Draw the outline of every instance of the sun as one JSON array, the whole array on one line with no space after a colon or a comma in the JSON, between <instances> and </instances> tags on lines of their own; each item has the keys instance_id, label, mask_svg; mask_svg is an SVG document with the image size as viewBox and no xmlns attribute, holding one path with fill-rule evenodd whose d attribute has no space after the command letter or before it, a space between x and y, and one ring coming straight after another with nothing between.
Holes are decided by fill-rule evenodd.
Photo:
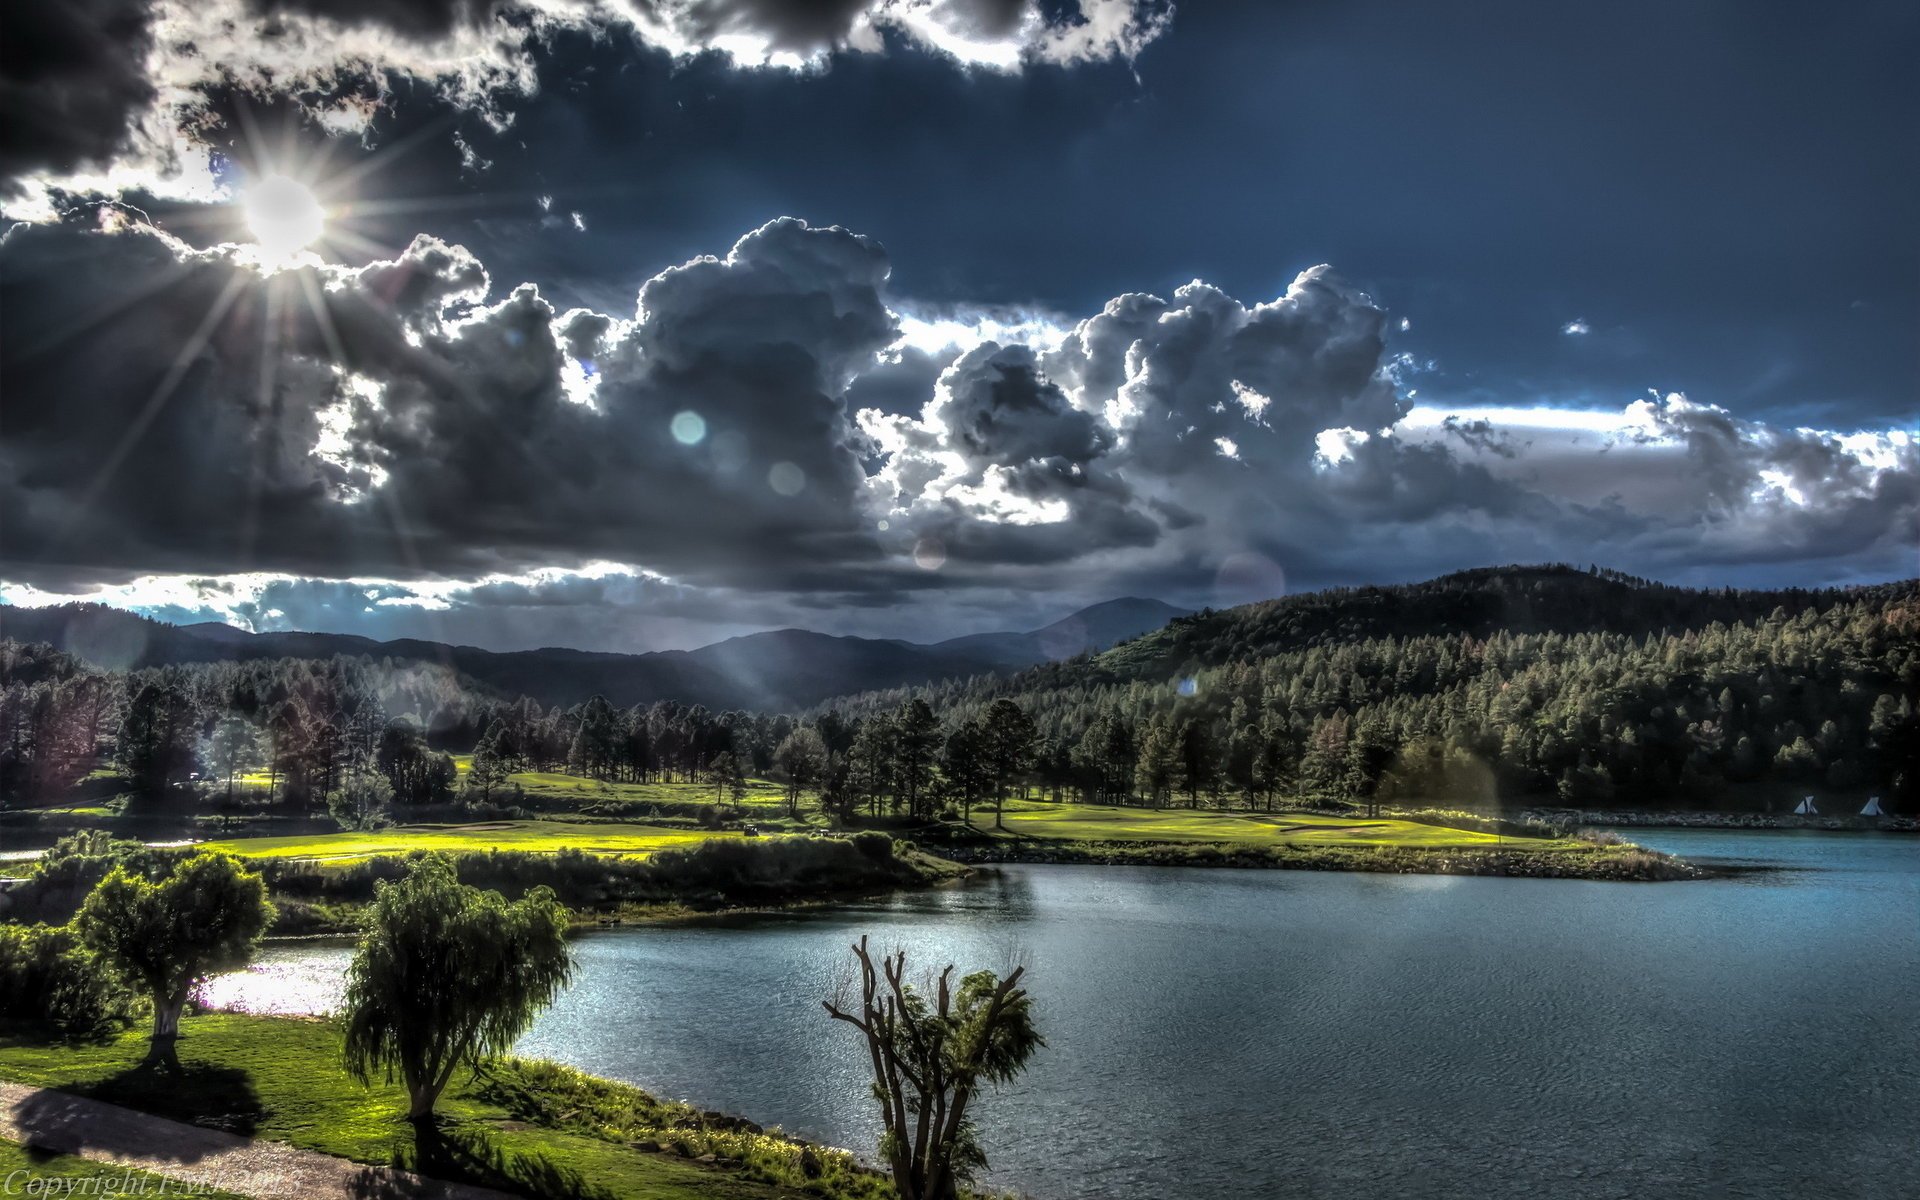
<instances>
[{"instance_id":1,"label":"sun","mask_svg":"<svg viewBox=\"0 0 1920 1200\"><path fill-rule=\"evenodd\" d=\"M241 201L246 223L266 259L286 263L322 237L325 231L326 214L313 192L307 186L288 176L275 174L264 177L245 187Z\"/></svg>"}]
</instances>

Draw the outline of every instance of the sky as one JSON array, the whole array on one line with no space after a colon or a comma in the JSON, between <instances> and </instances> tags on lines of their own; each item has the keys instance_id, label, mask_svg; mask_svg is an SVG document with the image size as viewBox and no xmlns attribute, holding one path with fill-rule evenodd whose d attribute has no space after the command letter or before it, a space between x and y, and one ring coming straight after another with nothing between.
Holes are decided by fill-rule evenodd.
<instances>
[{"instance_id":1,"label":"sky","mask_svg":"<svg viewBox=\"0 0 1920 1200\"><path fill-rule=\"evenodd\" d=\"M1490 563L1573 561L1696 585L1845 585L1920 575L1920 154L1919 8L1907 3L1219 3L1107 0L23 0L0 24L0 600L16 605L95 599L169 620L429 638L496 648L663 649L785 626L920 640L1044 624L1081 605L1126 594L1215 607L1333 585L1403 582Z\"/></svg>"}]
</instances>

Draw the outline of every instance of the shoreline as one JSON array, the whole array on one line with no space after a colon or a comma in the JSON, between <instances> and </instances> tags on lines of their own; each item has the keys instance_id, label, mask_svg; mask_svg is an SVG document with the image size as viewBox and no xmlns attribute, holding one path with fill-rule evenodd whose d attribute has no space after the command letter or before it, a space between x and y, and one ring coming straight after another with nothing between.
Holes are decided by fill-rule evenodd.
<instances>
[{"instance_id":1,"label":"shoreline","mask_svg":"<svg viewBox=\"0 0 1920 1200\"><path fill-rule=\"evenodd\" d=\"M964 864L988 865L998 863L1058 865L1210 867L1584 880L1614 882L1673 882L1713 878L1730 872L1699 866L1662 852L1639 847L1611 847L1588 850L1544 850L1520 847L1485 850L1428 850L1397 848L1292 847L1236 847L1226 843L1062 842L1050 843L942 845L940 855Z\"/></svg>"},{"instance_id":2,"label":"shoreline","mask_svg":"<svg viewBox=\"0 0 1920 1200\"><path fill-rule=\"evenodd\" d=\"M1789 814L1715 812L1704 810L1657 811L1649 810L1597 810L1549 807L1530 807L1519 811L1519 819L1535 818L1551 823L1604 827L1807 831L1815 832L1920 833L1920 818L1892 816L1874 818L1846 815L1801 817Z\"/></svg>"},{"instance_id":3,"label":"shoreline","mask_svg":"<svg viewBox=\"0 0 1920 1200\"><path fill-rule=\"evenodd\" d=\"M183 1017L179 1053L193 1070L178 1079L138 1068L148 1037L137 1024L102 1039L65 1042L23 1022L0 1022L0 1082L70 1094L152 1116L223 1129L238 1117L255 1143L326 1156L343 1164L411 1169L436 1183L494 1189L497 1194L544 1197L641 1195L661 1200L689 1200L718 1195L754 1200L807 1196L828 1200L874 1200L886 1176L867 1156L726 1112L660 1096L632 1084L545 1059L508 1054L492 1059L487 1070L449 1085L437 1112L438 1129L494 1153L427 1159L411 1125L400 1118L406 1098L394 1080L355 1083L339 1064L337 1020L321 1015L257 1014L221 1010Z\"/></svg>"}]
</instances>

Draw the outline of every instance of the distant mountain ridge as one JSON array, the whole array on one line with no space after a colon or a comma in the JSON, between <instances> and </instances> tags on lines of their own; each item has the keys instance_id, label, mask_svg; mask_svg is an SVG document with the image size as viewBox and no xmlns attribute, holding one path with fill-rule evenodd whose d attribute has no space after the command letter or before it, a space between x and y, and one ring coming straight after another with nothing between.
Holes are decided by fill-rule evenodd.
<instances>
[{"instance_id":1,"label":"distant mountain ridge","mask_svg":"<svg viewBox=\"0 0 1920 1200\"><path fill-rule=\"evenodd\" d=\"M1821 589L1692 588L1670 585L1608 569L1545 564L1473 568L1415 583L1333 588L1180 616L1153 630L1092 655L1038 663L989 679L920 690L938 712L951 705L983 704L1004 695L1022 703L1048 694L1083 695L1114 685L1172 683L1232 663L1252 664L1321 647L1354 646L1383 640L1443 637L1478 643L1494 637L1536 634L1609 634L1645 638L1703 633L1712 627L1761 622L1777 614L1804 620L1857 600L1911 610L1920 605L1920 579ZM902 700L899 688L833 697L835 708L860 716L892 708ZM1920 615L1899 618L1911 625Z\"/></svg>"},{"instance_id":2,"label":"distant mountain ridge","mask_svg":"<svg viewBox=\"0 0 1920 1200\"><path fill-rule=\"evenodd\" d=\"M1152 630L1189 611L1155 600L1124 598L1089 607L1038 630L969 635L933 644L833 635L790 629L744 635L692 650L630 654L558 648L501 652L415 639L380 641L357 635L302 632L252 632L213 622L175 626L95 603L35 608L0 606L0 637L23 642L44 642L101 666L122 669L174 664L345 655L438 663L509 697L526 695L546 705L578 703L597 693L621 707L667 699L719 709L801 709L832 696L1013 670L1100 650Z\"/></svg>"},{"instance_id":3,"label":"distant mountain ridge","mask_svg":"<svg viewBox=\"0 0 1920 1200\"><path fill-rule=\"evenodd\" d=\"M1595 632L1646 635L1761 619L1781 608L1790 614L1823 609L1850 595L1912 593L1916 580L1845 589L1684 588L1601 568L1581 569L1564 563L1473 568L1413 584L1334 588L1189 615L1097 656L1087 670L1114 678L1166 678L1182 670L1240 659L1257 659L1323 644L1359 642L1370 638L1451 635L1480 639L1496 634Z\"/></svg>"}]
</instances>

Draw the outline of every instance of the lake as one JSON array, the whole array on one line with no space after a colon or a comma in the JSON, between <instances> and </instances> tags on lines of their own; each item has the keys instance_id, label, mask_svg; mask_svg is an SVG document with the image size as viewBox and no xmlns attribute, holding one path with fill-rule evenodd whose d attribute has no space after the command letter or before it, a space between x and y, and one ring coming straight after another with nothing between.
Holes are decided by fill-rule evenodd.
<instances>
[{"instance_id":1,"label":"lake","mask_svg":"<svg viewBox=\"0 0 1920 1200\"><path fill-rule=\"evenodd\" d=\"M993 1184L1053 1200L1098 1197L1660 1197L1920 1197L1913 1157L1920 1120L1920 837L1771 831L1635 830L1633 839L1698 860L1769 864L1778 870L1704 882L1649 884L1166 868L1011 866L961 887L812 913L594 933L579 940L580 977L519 1048L870 1155L876 1130L856 1034L820 1010L862 932L926 965L999 966L1025 960L1047 1046L1013 1090L990 1096L978 1111ZM319 1011L334 1003L346 948L312 943L272 946L252 971L214 981L208 999L266 1011Z\"/></svg>"}]
</instances>

